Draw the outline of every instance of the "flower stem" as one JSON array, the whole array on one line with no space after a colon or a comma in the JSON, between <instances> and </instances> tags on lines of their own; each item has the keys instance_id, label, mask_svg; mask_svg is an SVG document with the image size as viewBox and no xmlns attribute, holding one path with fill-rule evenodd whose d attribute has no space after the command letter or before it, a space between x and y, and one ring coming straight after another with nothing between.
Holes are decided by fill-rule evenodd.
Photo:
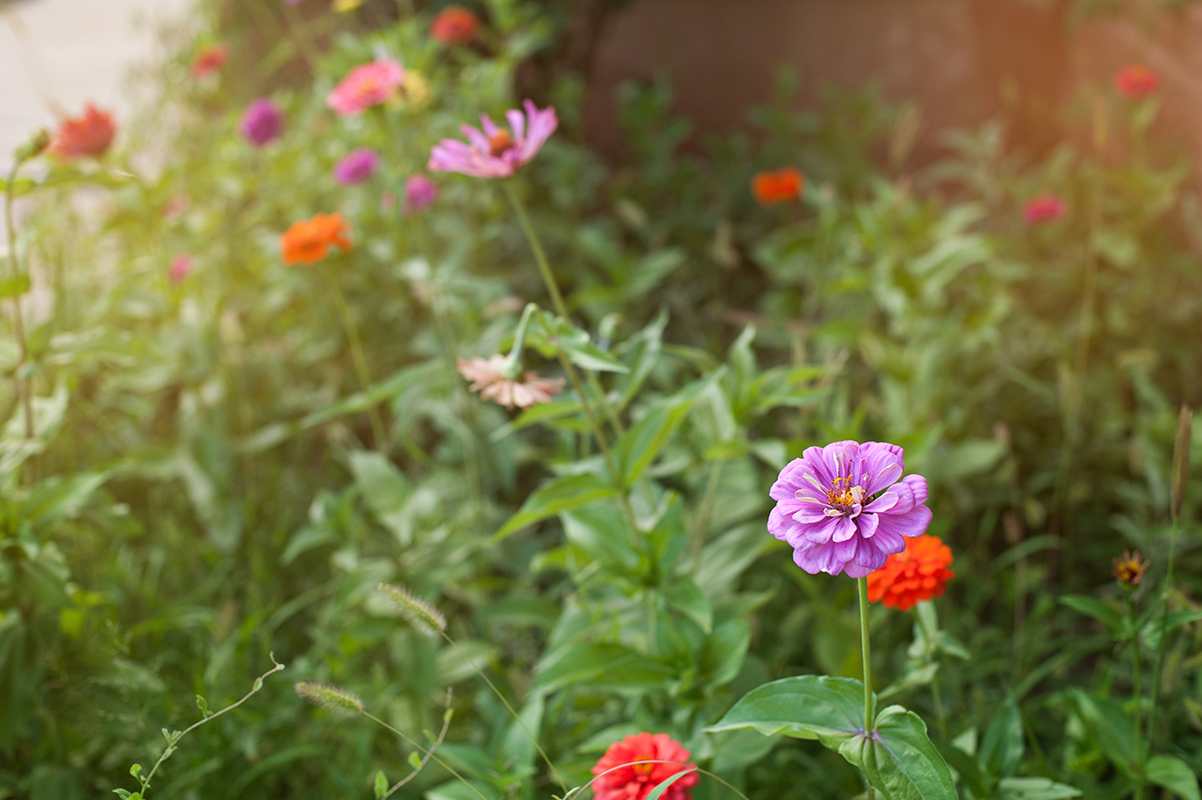
<instances>
[{"instance_id":1,"label":"flower stem","mask_svg":"<svg viewBox=\"0 0 1202 800\"><path fill-rule=\"evenodd\" d=\"M27 440L34 438L35 432L30 381L25 369L28 361L28 349L21 302L21 293L14 293L13 299L14 313L14 330L19 350L19 360L16 371L17 388L24 413L24 429ZM5 218L9 259L14 283L20 280L20 268L16 242L16 232L13 213L13 205L16 175L24 159L16 158L11 168L5 190Z\"/></svg>"},{"instance_id":2,"label":"flower stem","mask_svg":"<svg viewBox=\"0 0 1202 800\"><path fill-rule=\"evenodd\" d=\"M340 285L323 265L322 272L331 287L352 354L352 360L363 391L368 393L371 388L371 380L359 335L344 294ZM367 410L377 450L383 453L387 451L387 440L386 429L376 406L372 405Z\"/></svg>"},{"instance_id":3,"label":"flower stem","mask_svg":"<svg viewBox=\"0 0 1202 800\"><path fill-rule=\"evenodd\" d=\"M869 634L869 623L867 589L867 581L865 577L857 579L859 598L863 670L864 698L864 707L865 719L864 726L865 736L869 736L873 733L875 713L872 694ZM874 800L874 790L866 779L866 800Z\"/></svg>"},{"instance_id":4,"label":"flower stem","mask_svg":"<svg viewBox=\"0 0 1202 800\"><path fill-rule=\"evenodd\" d=\"M367 711L362 711L361 714L394 734L423 754L423 756L427 756L445 769L453 776L470 789L482 800L489 800L479 790L452 767L428 749L423 747L411 738L386 722Z\"/></svg>"},{"instance_id":5,"label":"flower stem","mask_svg":"<svg viewBox=\"0 0 1202 800\"><path fill-rule=\"evenodd\" d=\"M570 319L563 299L540 241L534 231L524 206L510 182L504 182L504 187L514 209L524 233L533 252L540 274L550 296L557 314L566 321Z\"/></svg>"},{"instance_id":6,"label":"flower stem","mask_svg":"<svg viewBox=\"0 0 1202 800\"><path fill-rule=\"evenodd\" d=\"M1143 793L1144 783L1143 779L1144 751L1142 744L1141 720L1142 714L1142 698L1140 660L1139 633L1135 629L1135 618L1133 593L1128 590L1126 600L1126 608L1128 621L1132 631L1131 641L1133 672L1133 696L1135 704L1134 713L1134 743L1137 773L1135 795L1136 800L1141 800Z\"/></svg>"},{"instance_id":7,"label":"flower stem","mask_svg":"<svg viewBox=\"0 0 1202 800\"><path fill-rule=\"evenodd\" d=\"M1154 735L1154 726L1161 685L1161 676L1166 643L1168 637L1165 629L1169 610L1169 601L1172 581L1175 551L1175 545L1178 523L1177 519L1174 515L1170 530L1170 542L1163 595L1164 606L1162 610L1160 627L1161 633L1157 649L1157 654L1152 679L1151 704L1148 715L1147 730L1147 737L1149 748Z\"/></svg>"}]
</instances>

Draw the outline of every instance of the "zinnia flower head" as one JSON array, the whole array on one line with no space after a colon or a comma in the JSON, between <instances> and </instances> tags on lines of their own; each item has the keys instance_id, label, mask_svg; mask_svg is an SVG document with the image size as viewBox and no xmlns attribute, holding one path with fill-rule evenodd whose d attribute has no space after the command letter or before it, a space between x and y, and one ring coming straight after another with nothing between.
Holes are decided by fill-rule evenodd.
<instances>
[{"instance_id":1,"label":"zinnia flower head","mask_svg":"<svg viewBox=\"0 0 1202 800\"><path fill-rule=\"evenodd\" d=\"M407 178L405 186L405 214L411 214L418 213L431 205L437 198L439 192L438 187L433 181L424 175L416 174Z\"/></svg>"},{"instance_id":2,"label":"zinnia flower head","mask_svg":"<svg viewBox=\"0 0 1202 800\"><path fill-rule=\"evenodd\" d=\"M457 369L463 377L472 382L470 390L480 392L482 399L488 399L508 408L524 408L537 404L551 402L552 396L562 391L564 380L541 377L533 371L526 371L519 381L515 372L507 362L507 357L500 355L495 355L487 359L476 357L469 359L458 358Z\"/></svg>"},{"instance_id":3,"label":"zinnia flower head","mask_svg":"<svg viewBox=\"0 0 1202 800\"><path fill-rule=\"evenodd\" d=\"M612 744L591 770L596 777L592 785L597 800L644 800L656 786L680 772L687 770L695 770L674 782L661 797L665 800L691 800L690 788L698 783L697 767L688 761L690 753L667 735L643 732L631 735Z\"/></svg>"},{"instance_id":4,"label":"zinnia flower head","mask_svg":"<svg viewBox=\"0 0 1202 800\"><path fill-rule=\"evenodd\" d=\"M475 38L479 24L475 15L470 11L458 5L449 5L437 14L432 23L430 33L434 39L445 45L452 46L460 46L468 44Z\"/></svg>"},{"instance_id":5,"label":"zinnia flower head","mask_svg":"<svg viewBox=\"0 0 1202 800\"><path fill-rule=\"evenodd\" d=\"M867 576L867 594L871 603L882 599L885 606L906 612L917 603L941 596L945 592L947 581L955 575L948 567L953 561L952 551L938 537L923 535L909 539L903 552L889 555L884 566Z\"/></svg>"},{"instance_id":6,"label":"zinnia flower head","mask_svg":"<svg viewBox=\"0 0 1202 800\"><path fill-rule=\"evenodd\" d=\"M1133 553L1125 549L1121 557L1113 559L1113 567L1112 574L1124 587L1134 587L1139 584L1150 562L1141 560L1141 556L1137 551Z\"/></svg>"},{"instance_id":7,"label":"zinnia flower head","mask_svg":"<svg viewBox=\"0 0 1202 800\"><path fill-rule=\"evenodd\" d=\"M359 148L349 153L337 162L333 169L333 175L338 182L345 185L362 182L368 179L374 174L379 162L379 155L372 148Z\"/></svg>"},{"instance_id":8,"label":"zinnia flower head","mask_svg":"<svg viewBox=\"0 0 1202 800\"><path fill-rule=\"evenodd\" d=\"M461 130L468 139L468 143L452 139L445 139L433 147L427 167L431 172L455 172L479 178L499 178L510 177L533 158L557 127L558 121L554 107L538 110L528 98L524 103L525 114L513 108L505 113L511 130L498 127L486 114L481 117L482 131L467 125L461 125Z\"/></svg>"},{"instance_id":9,"label":"zinnia flower head","mask_svg":"<svg viewBox=\"0 0 1202 800\"><path fill-rule=\"evenodd\" d=\"M756 174L752 182L752 192L757 202L764 207L799 200L805 184L805 179L801 172L794 168L785 168L775 171L763 171Z\"/></svg>"},{"instance_id":10,"label":"zinnia flower head","mask_svg":"<svg viewBox=\"0 0 1202 800\"><path fill-rule=\"evenodd\" d=\"M1115 87L1121 94L1129 99L1140 99L1155 93L1159 86L1159 78L1156 73L1146 66L1141 64L1133 64L1122 69L1115 75L1114 82Z\"/></svg>"},{"instance_id":11,"label":"zinnia flower head","mask_svg":"<svg viewBox=\"0 0 1202 800\"><path fill-rule=\"evenodd\" d=\"M230 53L229 47L224 44L215 44L203 47L199 49L190 67L192 75L199 78L217 71L222 67L228 58Z\"/></svg>"},{"instance_id":12,"label":"zinnia flower head","mask_svg":"<svg viewBox=\"0 0 1202 800\"><path fill-rule=\"evenodd\" d=\"M283 128L284 120L284 114L271 99L256 99L249 104L239 123L239 131L247 140L258 147L262 147L280 136Z\"/></svg>"},{"instance_id":13,"label":"zinnia flower head","mask_svg":"<svg viewBox=\"0 0 1202 800\"><path fill-rule=\"evenodd\" d=\"M1057 195L1046 193L1031 197L1024 205L1022 213L1023 218L1027 225L1033 226L1057 221L1064 216L1066 209L1066 202Z\"/></svg>"},{"instance_id":14,"label":"zinnia flower head","mask_svg":"<svg viewBox=\"0 0 1202 800\"><path fill-rule=\"evenodd\" d=\"M108 150L115 136L116 127L111 113L99 110L89 102L80 116L63 119L49 147L49 152L65 160L69 160L80 157L99 157Z\"/></svg>"},{"instance_id":15,"label":"zinnia flower head","mask_svg":"<svg viewBox=\"0 0 1202 800\"><path fill-rule=\"evenodd\" d=\"M330 93L326 99L327 106L332 109L340 116L357 116L368 108L385 103L393 97L403 82L405 73L401 63L391 59L380 59L354 67Z\"/></svg>"},{"instance_id":16,"label":"zinnia flower head","mask_svg":"<svg viewBox=\"0 0 1202 800\"><path fill-rule=\"evenodd\" d=\"M178 285L185 280L192 270L193 264L193 259L190 255L181 253L176 255L171 261L168 272L171 282Z\"/></svg>"},{"instance_id":17,"label":"zinnia flower head","mask_svg":"<svg viewBox=\"0 0 1202 800\"><path fill-rule=\"evenodd\" d=\"M308 221L295 221L280 238L283 261L288 265L315 263L326 256L331 245L337 245L344 250L351 248L351 242L347 236L349 226L338 213L326 214L318 213Z\"/></svg>"},{"instance_id":18,"label":"zinnia flower head","mask_svg":"<svg viewBox=\"0 0 1202 800\"><path fill-rule=\"evenodd\" d=\"M861 578L884 565L888 555L905 550L905 538L922 535L929 525L933 514L924 504L929 493L925 478L913 474L902 479L904 449L888 443L843 441L820 447L811 447L784 468L769 493L777 503L768 520L769 532L794 547L794 563L812 575L819 572Z\"/></svg>"}]
</instances>

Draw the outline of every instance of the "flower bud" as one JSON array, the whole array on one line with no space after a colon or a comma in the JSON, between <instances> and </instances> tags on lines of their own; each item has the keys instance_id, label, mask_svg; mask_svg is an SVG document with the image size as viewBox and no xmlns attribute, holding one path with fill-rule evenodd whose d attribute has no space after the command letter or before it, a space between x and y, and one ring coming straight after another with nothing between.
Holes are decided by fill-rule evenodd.
<instances>
[{"instance_id":1,"label":"flower bud","mask_svg":"<svg viewBox=\"0 0 1202 800\"><path fill-rule=\"evenodd\" d=\"M1133 552L1125 550L1121 557L1113 559L1113 565L1112 574L1124 588L1133 588L1139 584L1150 562L1142 560L1138 551Z\"/></svg>"},{"instance_id":2,"label":"flower bud","mask_svg":"<svg viewBox=\"0 0 1202 800\"><path fill-rule=\"evenodd\" d=\"M40 154L48 148L51 142L51 135L49 131L42 127L14 151L14 157L17 162L22 162L35 157Z\"/></svg>"}]
</instances>

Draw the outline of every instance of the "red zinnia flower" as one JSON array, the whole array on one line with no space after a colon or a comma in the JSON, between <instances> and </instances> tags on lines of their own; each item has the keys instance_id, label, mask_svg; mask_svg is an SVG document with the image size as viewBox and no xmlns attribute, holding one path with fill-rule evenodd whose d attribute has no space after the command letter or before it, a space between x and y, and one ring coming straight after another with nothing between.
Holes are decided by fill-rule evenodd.
<instances>
[{"instance_id":1,"label":"red zinnia flower","mask_svg":"<svg viewBox=\"0 0 1202 800\"><path fill-rule=\"evenodd\" d=\"M942 543L939 537L924 535L907 540L905 551L890 555L884 566L867 576L867 594L871 602L883 599L883 605L903 611L908 610L918 602L941 596L945 591L947 581L955 575L948 567L953 559L950 548Z\"/></svg>"},{"instance_id":2,"label":"red zinnia flower","mask_svg":"<svg viewBox=\"0 0 1202 800\"><path fill-rule=\"evenodd\" d=\"M1130 99L1140 99L1152 94L1158 89L1159 79L1156 73L1146 66L1139 64L1132 64L1119 71L1114 78L1114 85L1121 94Z\"/></svg>"},{"instance_id":3,"label":"red zinnia flower","mask_svg":"<svg viewBox=\"0 0 1202 800\"><path fill-rule=\"evenodd\" d=\"M333 214L317 214L311 220L294 222L281 237L282 258L287 265L315 263L326 256L331 245L337 245L344 250L351 248L351 242L347 237L349 226L337 212Z\"/></svg>"},{"instance_id":4,"label":"red zinnia flower","mask_svg":"<svg viewBox=\"0 0 1202 800\"><path fill-rule=\"evenodd\" d=\"M111 113L102 111L88 102L82 115L65 119L61 122L48 151L65 160L86 156L97 157L104 154L109 148L115 135L116 129Z\"/></svg>"},{"instance_id":5,"label":"red zinnia flower","mask_svg":"<svg viewBox=\"0 0 1202 800\"><path fill-rule=\"evenodd\" d=\"M794 168L784 168L779 170L760 172L754 176L752 184L752 193L759 204L766 206L795 201L799 199L804 188L805 180L801 172Z\"/></svg>"},{"instance_id":6,"label":"red zinnia flower","mask_svg":"<svg viewBox=\"0 0 1202 800\"><path fill-rule=\"evenodd\" d=\"M1032 226L1056 221L1062 217L1066 210L1066 202L1057 195L1044 193L1033 197L1027 201L1023 208L1022 214L1025 222Z\"/></svg>"},{"instance_id":7,"label":"red zinnia flower","mask_svg":"<svg viewBox=\"0 0 1202 800\"><path fill-rule=\"evenodd\" d=\"M228 58L230 51L228 46L223 44L216 44L200 48L190 67L192 75L196 77L202 77L218 70L222 67Z\"/></svg>"},{"instance_id":8,"label":"red zinnia flower","mask_svg":"<svg viewBox=\"0 0 1202 800\"><path fill-rule=\"evenodd\" d=\"M476 17L471 11L456 5L451 5L442 10L433 20L430 31L432 37L443 44L448 45L467 45L475 38L479 23Z\"/></svg>"},{"instance_id":9,"label":"red zinnia flower","mask_svg":"<svg viewBox=\"0 0 1202 800\"><path fill-rule=\"evenodd\" d=\"M644 800L654 788L677 773L687 770L696 770L696 765L687 762L690 753L666 734L652 734L646 732L628 736L623 740L613 743L592 769L592 773L598 776L592 784L596 800ZM698 783L696 771L674 782L662 796L664 800L691 800L690 788Z\"/></svg>"}]
</instances>

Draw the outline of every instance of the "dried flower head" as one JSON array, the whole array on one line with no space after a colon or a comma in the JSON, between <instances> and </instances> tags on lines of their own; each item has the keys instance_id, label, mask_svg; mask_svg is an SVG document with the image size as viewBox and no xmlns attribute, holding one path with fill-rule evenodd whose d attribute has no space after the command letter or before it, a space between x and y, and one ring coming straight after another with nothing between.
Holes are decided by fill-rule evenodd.
<instances>
[{"instance_id":1,"label":"dried flower head","mask_svg":"<svg viewBox=\"0 0 1202 800\"><path fill-rule=\"evenodd\" d=\"M765 171L757 173L754 177L752 183L752 193L758 203L763 206L768 206L795 201L799 200L805 185L804 177L800 171L794 168L784 168L776 171Z\"/></svg>"},{"instance_id":2,"label":"dried flower head","mask_svg":"<svg viewBox=\"0 0 1202 800\"><path fill-rule=\"evenodd\" d=\"M376 589L386 596L396 605L398 613L403 617L419 632L432 637L444 632L446 628L446 620L442 613L431 604L415 595L406 588L386 583L380 583Z\"/></svg>"},{"instance_id":3,"label":"dried flower head","mask_svg":"<svg viewBox=\"0 0 1202 800\"><path fill-rule=\"evenodd\" d=\"M487 359L476 357L469 359L458 358L458 370L464 378L472 382L470 390L480 392L482 398L491 400L508 408L526 408L533 405L551 402L553 395L563 390L564 379L540 377L535 371L525 371L520 380L509 372L506 356L495 355Z\"/></svg>"},{"instance_id":4,"label":"dried flower head","mask_svg":"<svg viewBox=\"0 0 1202 800\"><path fill-rule=\"evenodd\" d=\"M1027 225L1033 226L1053 222L1064 216L1066 209L1066 202L1056 194L1044 193L1030 198L1024 205L1022 213L1023 218Z\"/></svg>"},{"instance_id":5,"label":"dried flower head","mask_svg":"<svg viewBox=\"0 0 1202 800\"><path fill-rule=\"evenodd\" d=\"M327 106L332 109L340 116L357 116L368 108L385 103L393 97L404 81L405 71L400 62L390 59L381 59L354 67L326 98Z\"/></svg>"},{"instance_id":6,"label":"dried flower head","mask_svg":"<svg viewBox=\"0 0 1202 800\"><path fill-rule=\"evenodd\" d=\"M1132 64L1122 69L1115 75L1114 82L1115 87L1121 94L1129 99L1140 99L1148 96L1156 92L1159 86L1159 76L1147 66L1140 64Z\"/></svg>"},{"instance_id":7,"label":"dried flower head","mask_svg":"<svg viewBox=\"0 0 1202 800\"><path fill-rule=\"evenodd\" d=\"M115 136L116 128L111 113L99 110L89 102L80 116L63 119L49 147L49 152L62 159L69 160L81 157L98 157L107 152Z\"/></svg>"},{"instance_id":8,"label":"dried flower head","mask_svg":"<svg viewBox=\"0 0 1202 800\"><path fill-rule=\"evenodd\" d=\"M592 784L596 800L644 800L657 786L678 773L689 769L694 772L675 781L662 796L666 800L691 800L690 788L698 783L697 767L688 761L690 753L666 734L643 733L630 735L612 744L590 771L597 777Z\"/></svg>"},{"instance_id":9,"label":"dried flower head","mask_svg":"<svg viewBox=\"0 0 1202 800\"><path fill-rule=\"evenodd\" d=\"M1124 550L1122 556L1113 559L1112 575L1124 586L1133 587L1139 584L1150 562L1142 561L1139 553Z\"/></svg>"},{"instance_id":10,"label":"dried flower head","mask_svg":"<svg viewBox=\"0 0 1202 800\"><path fill-rule=\"evenodd\" d=\"M294 222L280 238L283 260L288 265L315 263L326 256L330 247L335 244L345 251L351 247L351 242L347 236L349 226L338 213L326 214L319 213L309 220Z\"/></svg>"},{"instance_id":11,"label":"dried flower head","mask_svg":"<svg viewBox=\"0 0 1202 800\"><path fill-rule=\"evenodd\" d=\"M864 577L885 565L888 555L905 550L905 538L922 535L931 522L932 513L924 504L929 494L926 479L919 475L903 476L903 448L889 443L842 441L822 447L811 447L784 468L769 492L772 499L778 501L767 522L770 533L794 547L794 563L809 573L845 574L854 578Z\"/></svg>"},{"instance_id":12,"label":"dried flower head","mask_svg":"<svg viewBox=\"0 0 1202 800\"><path fill-rule=\"evenodd\" d=\"M885 606L904 611L908 610L916 604L942 595L946 589L947 581L955 575L948 567L953 561L952 551L937 537L924 535L907 539L905 550L888 556L885 565L867 576L867 589L868 599L873 602L881 600Z\"/></svg>"},{"instance_id":13,"label":"dried flower head","mask_svg":"<svg viewBox=\"0 0 1202 800\"><path fill-rule=\"evenodd\" d=\"M514 109L505 112L510 130L498 127L487 114L481 117L481 130L461 124L461 130L469 142L446 138L434 146L426 168L433 172L456 172L474 177L489 178L510 177L533 158L558 126L556 111L552 106L539 111L530 99L523 102L524 112Z\"/></svg>"},{"instance_id":14,"label":"dried flower head","mask_svg":"<svg viewBox=\"0 0 1202 800\"><path fill-rule=\"evenodd\" d=\"M318 682L308 681L302 681L294 684L294 690L301 697L315 704L339 713L359 714L364 712L364 706L360 698L351 692L343 688Z\"/></svg>"},{"instance_id":15,"label":"dried flower head","mask_svg":"<svg viewBox=\"0 0 1202 800\"><path fill-rule=\"evenodd\" d=\"M431 37L445 45L460 46L468 44L475 38L479 24L475 15L470 11L458 5L449 5L436 15L431 25L430 31Z\"/></svg>"}]
</instances>

